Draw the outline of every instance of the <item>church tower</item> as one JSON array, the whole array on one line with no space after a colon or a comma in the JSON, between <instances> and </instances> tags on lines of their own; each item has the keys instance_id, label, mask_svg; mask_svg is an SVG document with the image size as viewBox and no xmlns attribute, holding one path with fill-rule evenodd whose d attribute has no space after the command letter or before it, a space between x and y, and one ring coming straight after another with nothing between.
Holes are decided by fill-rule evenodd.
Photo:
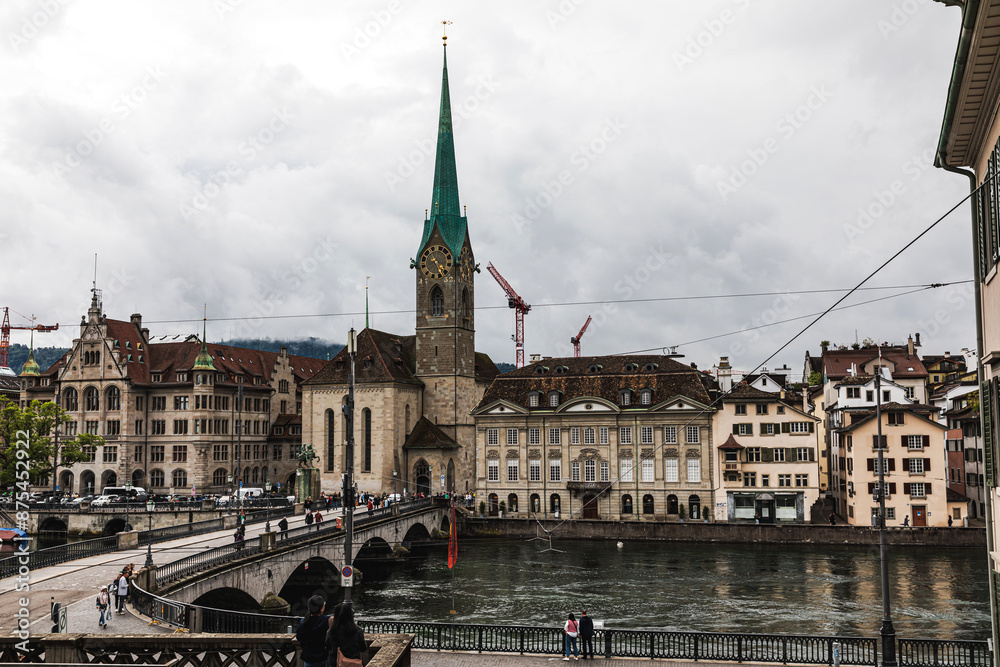
<instances>
[{"instance_id":1,"label":"church tower","mask_svg":"<svg viewBox=\"0 0 1000 667\"><path fill-rule=\"evenodd\" d=\"M467 228L467 219L460 208L445 44L436 158L431 206L425 218L418 254L410 266L416 270L416 374L426 385L425 416L456 437L459 425L471 424L464 396L475 394L474 276L477 270Z\"/></svg>"}]
</instances>

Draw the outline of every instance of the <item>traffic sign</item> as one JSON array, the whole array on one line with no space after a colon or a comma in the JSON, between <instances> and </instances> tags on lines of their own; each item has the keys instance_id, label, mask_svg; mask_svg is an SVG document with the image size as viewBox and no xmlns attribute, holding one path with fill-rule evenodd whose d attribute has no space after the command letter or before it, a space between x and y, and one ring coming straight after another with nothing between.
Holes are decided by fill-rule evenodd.
<instances>
[{"instance_id":1,"label":"traffic sign","mask_svg":"<svg viewBox=\"0 0 1000 667\"><path fill-rule=\"evenodd\" d=\"M350 565L344 565L341 570L342 579L341 582L342 587L353 587L353 567Z\"/></svg>"}]
</instances>

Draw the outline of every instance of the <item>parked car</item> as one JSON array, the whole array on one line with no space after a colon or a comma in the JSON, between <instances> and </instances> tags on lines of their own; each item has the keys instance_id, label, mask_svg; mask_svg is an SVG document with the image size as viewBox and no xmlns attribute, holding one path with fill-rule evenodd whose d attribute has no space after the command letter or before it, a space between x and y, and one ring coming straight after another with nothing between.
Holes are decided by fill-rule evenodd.
<instances>
[{"instance_id":1,"label":"parked car","mask_svg":"<svg viewBox=\"0 0 1000 667\"><path fill-rule=\"evenodd\" d=\"M92 503L93 506L101 507L102 506L108 506L116 502L120 501L119 497L114 495L103 495L96 498Z\"/></svg>"},{"instance_id":2,"label":"parked car","mask_svg":"<svg viewBox=\"0 0 1000 667\"><path fill-rule=\"evenodd\" d=\"M69 504L76 506L78 506L83 502L91 502L96 499L94 495L87 495L83 496L80 496L72 499Z\"/></svg>"}]
</instances>

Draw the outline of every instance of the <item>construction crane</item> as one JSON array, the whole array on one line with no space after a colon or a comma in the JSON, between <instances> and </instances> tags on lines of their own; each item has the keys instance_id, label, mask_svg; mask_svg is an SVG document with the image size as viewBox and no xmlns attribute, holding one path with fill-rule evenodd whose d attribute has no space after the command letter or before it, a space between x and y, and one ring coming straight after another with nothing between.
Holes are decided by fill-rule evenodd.
<instances>
[{"instance_id":1,"label":"construction crane","mask_svg":"<svg viewBox=\"0 0 1000 667\"><path fill-rule=\"evenodd\" d=\"M588 318L578 333L576 337L571 337L570 342L572 343L574 350L574 357L581 357L581 339L592 320L592 316L588 316Z\"/></svg>"},{"instance_id":2,"label":"construction crane","mask_svg":"<svg viewBox=\"0 0 1000 667\"><path fill-rule=\"evenodd\" d=\"M48 332L58 330L60 324L50 325L15 326L11 326L9 316L9 307L4 307L4 313L2 325L0 328L0 368L9 367L10 330L30 330L44 332ZM33 322L35 318L26 318Z\"/></svg>"},{"instance_id":3,"label":"construction crane","mask_svg":"<svg viewBox=\"0 0 1000 667\"><path fill-rule=\"evenodd\" d=\"M508 306L515 310L515 333L512 338L515 342L515 368L522 368L524 364L524 316L531 308L513 289L492 264L488 263L488 270L505 292L508 298Z\"/></svg>"}]
</instances>

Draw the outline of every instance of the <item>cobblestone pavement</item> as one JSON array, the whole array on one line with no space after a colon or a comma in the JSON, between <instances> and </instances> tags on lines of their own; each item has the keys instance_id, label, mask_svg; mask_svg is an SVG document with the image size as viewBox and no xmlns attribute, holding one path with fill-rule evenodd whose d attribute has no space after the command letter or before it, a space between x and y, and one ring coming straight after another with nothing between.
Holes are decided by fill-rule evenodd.
<instances>
[{"instance_id":1,"label":"cobblestone pavement","mask_svg":"<svg viewBox=\"0 0 1000 667\"><path fill-rule=\"evenodd\" d=\"M542 656L502 654L457 653L417 650L412 653L412 667L514 667L539 667L544 665L551 667L564 661L562 656ZM605 667L635 667L639 664L655 663L659 667L722 667L728 663L686 662L632 658L619 658L607 660L599 657L593 660L568 661L575 664L593 664Z\"/></svg>"}]
</instances>

